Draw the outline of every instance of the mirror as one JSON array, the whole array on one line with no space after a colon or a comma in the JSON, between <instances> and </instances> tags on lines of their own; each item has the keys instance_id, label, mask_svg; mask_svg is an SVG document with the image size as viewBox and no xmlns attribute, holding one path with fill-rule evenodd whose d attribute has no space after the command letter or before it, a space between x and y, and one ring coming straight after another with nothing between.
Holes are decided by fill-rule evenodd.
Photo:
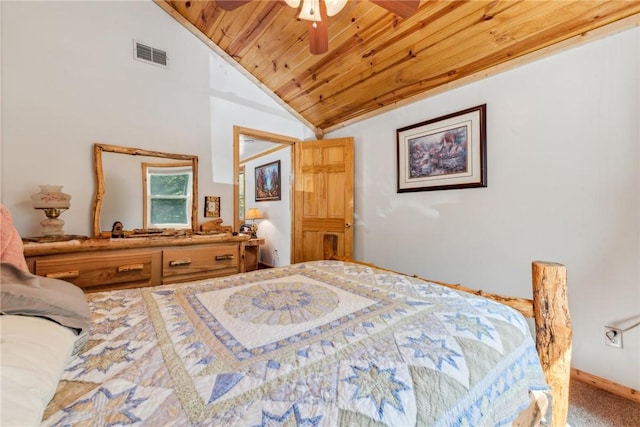
<instances>
[{"instance_id":1,"label":"mirror","mask_svg":"<svg viewBox=\"0 0 640 427\"><path fill-rule=\"evenodd\" d=\"M259 227L258 237L265 237L265 243L260 248L260 259L262 263L273 266L290 264L293 252L293 244L292 233L294 229L293 204L293 171L295 167L294 147L299 140L294 138L253 129L234 126L234 229L239 230L241 226L246 223L245 210L257 207L264 218L257 220ZM280 159L282 165L281 174L282 180L281 199L272 201L256 200L255 193L256 171L258 167ZM249 220L251 225L257 221Z\"/></svg>"},{"instance_id":2,"label":"mirror","mask_svg":"<svg viewBox=\"0 0 640 427\"><path fill-rule=\"evenodd\" d=\"M247 204L245 198L246 187L245 189L246 180L245 163L273 153L287 147L292 147L298 140L293 138L252 129L234 126L234 175L235 179L234 200L234 229L239 229L240 225L244 223L244 214Z\"/></svg>"},{"instance_id":3,"label":"mirror","mask_svg":"<svg viewBox=\"0 0 640 427\"><path fill-rule=\"evenodd\" d=\"M197 215L198 197L197 193L198 157L194 155L167 153L135 148L103 144L94 144L94 165L96 176L96 192L94 201L93 218L94 237L110 237L113 224L121 222L125 230L156 229L154 222L162 221L166 228L186 229L192 231L197 231ZM157 195L158 182L163 189L162 183L171 182L172 193ZM167 205L173 205L174 209L168 212ZM166 204L169 197L174 201ZM164 216L171 219L157 219Z\"/></svg>"}]
</instances>

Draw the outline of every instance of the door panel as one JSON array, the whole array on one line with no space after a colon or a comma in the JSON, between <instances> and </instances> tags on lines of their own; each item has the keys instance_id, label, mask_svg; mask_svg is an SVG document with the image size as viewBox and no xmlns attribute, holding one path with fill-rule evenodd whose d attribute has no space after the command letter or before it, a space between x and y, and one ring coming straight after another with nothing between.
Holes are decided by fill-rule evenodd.
<instances>
[{"instance_id":1,"label":"door panel","mask_svg":"<svg viewBox=\"0 0 640 427\"><path fill-rule=\"evenodd\" d=\"M339 139L300 142L296 144L294 221L295 225L294 240L294 262L299 262L322 259L328 246L338 256L353 257L353 138L341 138Z\"/></svg>"},{"instance_id":2,"label":"door panel","mask_svg":"<svg viewBox=\"0 0 640 427\"><path fill-rule=\"evenodd\" d=\"M345 197L328 197L327 202L327 217L334 218L344 218L345 214ZM328 188L337 189L344 189L345 187L346 178L344 173L335 173L327 176L328 182Z\"/></svg>"}]
</instances>

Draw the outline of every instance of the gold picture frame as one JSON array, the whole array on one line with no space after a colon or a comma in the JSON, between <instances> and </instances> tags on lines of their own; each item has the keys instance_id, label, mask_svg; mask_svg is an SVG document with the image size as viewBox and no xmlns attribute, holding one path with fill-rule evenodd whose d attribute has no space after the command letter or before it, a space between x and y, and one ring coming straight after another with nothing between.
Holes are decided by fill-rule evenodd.
<instances>
[{"instance_id":1,"label":"gold picture frame","mask_svg":"<svg viewBox=\"0 0 640 427\"><path fill-rule=\"evenodd\" d=\"M204 205L204 216L208 218L220 218L220 196L205 196Z\"/></svg>"}]
</instances>

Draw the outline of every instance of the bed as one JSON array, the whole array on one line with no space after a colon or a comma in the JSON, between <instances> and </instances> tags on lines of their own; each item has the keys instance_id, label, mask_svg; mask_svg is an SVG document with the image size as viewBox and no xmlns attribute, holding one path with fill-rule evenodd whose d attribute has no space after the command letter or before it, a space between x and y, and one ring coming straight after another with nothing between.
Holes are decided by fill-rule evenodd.
<instances>
[{"instance_id":1,"label":"bed","mask_svg":"<svg viewBox=\"0 0 640 427\"><path fill-rule=\"evenodd\" d=\"M521 421L524 409L532 407L532 392L552 389L553 425L565 425L570 351L570 332L562 265L533 262L534 300L504 298L402 274L365 264L336 259L310 262L213 279L172 285L86 294L91 316L91 332L74 355L67 361L52 399L42 410L44 426L73 425L159 425L236 426L279 425L464 426L527 425L540 420L541 414L533 415L534 421ZM536 318L536 342L531 336L525 315Z\"/></svg>"}]
</instances>

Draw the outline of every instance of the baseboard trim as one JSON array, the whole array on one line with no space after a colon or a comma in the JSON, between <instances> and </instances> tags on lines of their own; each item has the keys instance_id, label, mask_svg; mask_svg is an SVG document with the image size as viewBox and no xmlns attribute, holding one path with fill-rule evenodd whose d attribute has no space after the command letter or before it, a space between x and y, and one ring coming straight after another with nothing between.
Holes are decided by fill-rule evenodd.
<instances>
[{"instance_id":1,"label":"baseboard trim","mask_svg":"<svg viewBox=\"0 0 640 427\"><path fill-rule=\"evenodd\" d=\"M632 388L624 386L606 379L572 368L571 371L571 378L584 383L590 384L596 387L632 401L640 404L640 392Z\"/></svg>"}]
</instances>

